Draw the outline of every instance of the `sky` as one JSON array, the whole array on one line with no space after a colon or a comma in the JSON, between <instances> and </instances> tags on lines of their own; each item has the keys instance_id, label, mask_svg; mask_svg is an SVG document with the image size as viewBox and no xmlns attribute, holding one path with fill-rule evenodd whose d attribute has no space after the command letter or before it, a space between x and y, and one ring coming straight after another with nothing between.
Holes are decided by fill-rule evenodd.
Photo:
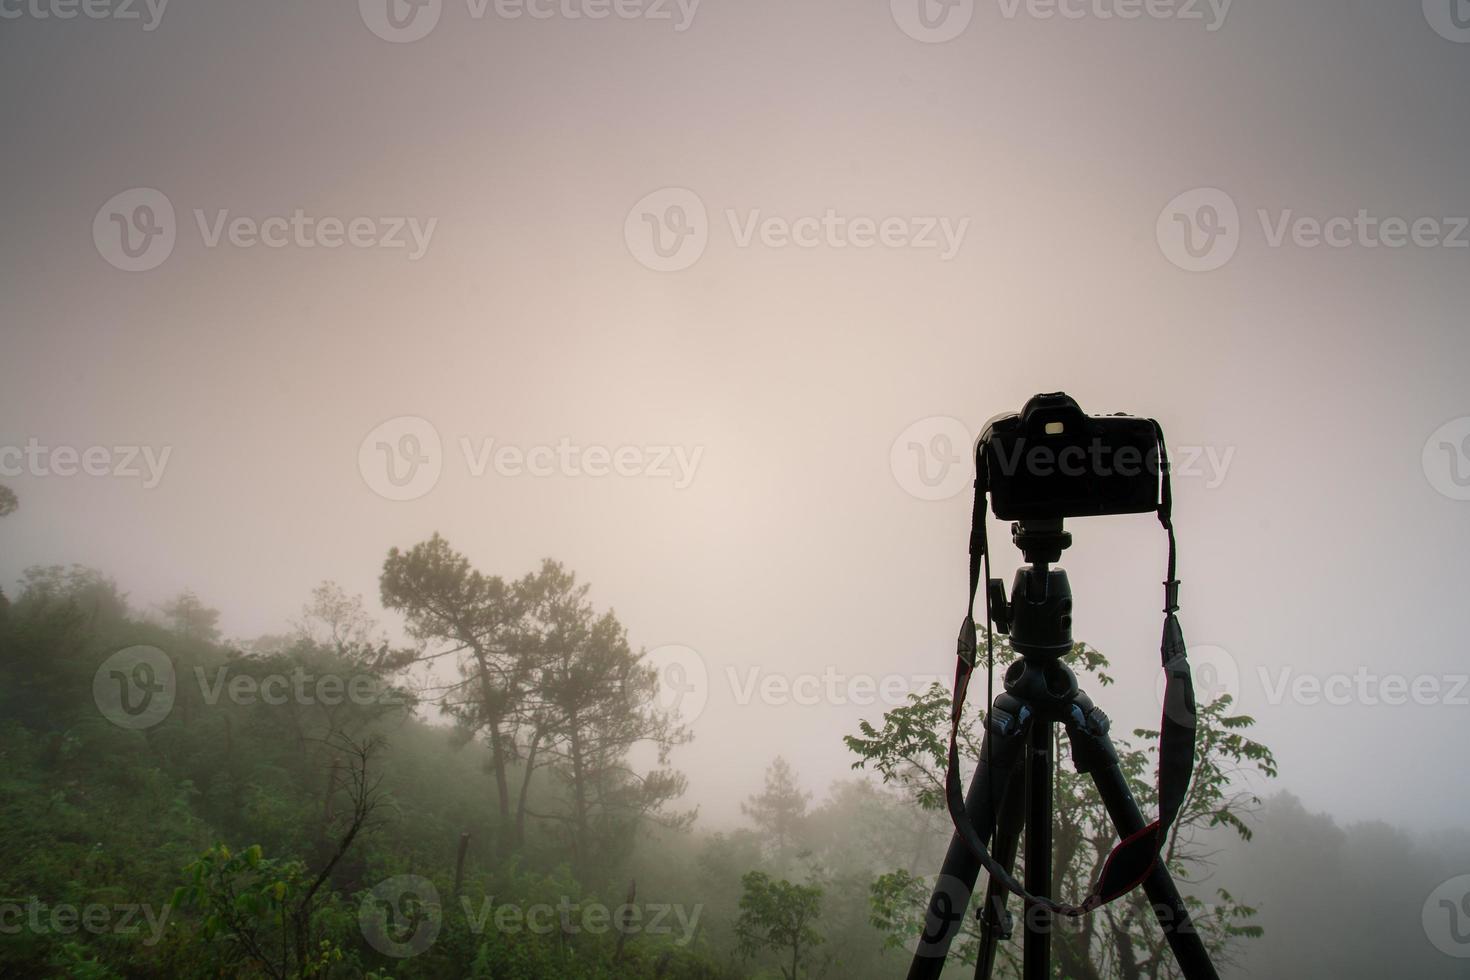
<instances>
[{"instance_id":1,"label":"sky","mask_svg":"<svg viewBox=\"0 0 1470 980\"><path fill-rule=\"evenodd\" d=\"M950 673L965 587L967 444L987 421L1041 391L1068 390L1087 411L1157 416L1175 449L1184 623L1204 686L1232 694L1281 761L1280 786L1345 821L1385 819L1422 831L1462 824L1470 797L1459 756L1470 707L1463 584L1470 569L1469 190L1466 180L1470 13L1463 0L1251 2L702 0L424 0L282 4L0 0L0 209L0 477L21 503L0 525L0 583L11 593L27 565L79 562L113 575L143 610L188 587L218 609L233 640L282 631L323 578L376 602L383 556L440 532L485 572L517 577L552 556L570 565L659 665L677 663L696 740L674 755L709 826L729 826L777 753L814 789L850 774L842 739L909 690ZM1149 517L1077 520L1069 553L1077 636L1110 656L1118 683L1097 695L1123 732L1154 724L1163 533ZM997 575L1020 562L995 521Z\"/></svg>"}]
</instances>

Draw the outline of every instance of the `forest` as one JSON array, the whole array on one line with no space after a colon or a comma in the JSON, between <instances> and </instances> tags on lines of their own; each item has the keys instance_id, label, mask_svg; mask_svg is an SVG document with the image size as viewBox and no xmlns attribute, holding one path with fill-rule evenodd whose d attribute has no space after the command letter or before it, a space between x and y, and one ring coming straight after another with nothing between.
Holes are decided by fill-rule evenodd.
<instances>
[{"instance_id":1,"label":"forest","mask_svg":"<svg viewBox=\"0 0 1470 980\"><path fill-rule=\"evenodd\" d=\"M479 569L437 534L383 557L378 616L364 599L323 581L281 633L236 642L220 636L218 611L188 590L156 608L136 609L119 583L84 565L32 567L0 602L0 976L358 978L742 978L893 977L904 972L948 833L941 797L949 692L939 684L843 733L853 774L817 792L782 758L749 763L732 751L731 766L750 787L737 830L708 830L686 796L677 751L698 734L660 704L658 675L613 611L597 609L574 571L551 559L517 579ZM1285 975L1293 963L1347 978L1403 971L1404 950L1424 949L1423 976L1450 964L1415 936L1418 908L1445 862L1470 855L1470 837L1421 840L1383 825L1340 826L1275 788L1276 759L1226 697L1201 707L1194 783L1164 856L1185 889L1198 926L1226 975ZM1136 894L1056 932L1059 977L1163 978L1176 973L1146 905ZM1113 843L1112 827L1084 780L1063 763L1057 775L1055 894L1083 894ZM1154 732L1118 739L1136 796L1151 810ZM1091 688L1112 683L1105 654L1078 643L1070 662ZM952 957L951 975L968 976L977 945L973 919ZM998 975L1018 975L1019 941L1003 944ZM964 754L975 758L978 714L964 718ZM1377 896L1342 908L1333 896Z\"/></svg>"}]
</instances>

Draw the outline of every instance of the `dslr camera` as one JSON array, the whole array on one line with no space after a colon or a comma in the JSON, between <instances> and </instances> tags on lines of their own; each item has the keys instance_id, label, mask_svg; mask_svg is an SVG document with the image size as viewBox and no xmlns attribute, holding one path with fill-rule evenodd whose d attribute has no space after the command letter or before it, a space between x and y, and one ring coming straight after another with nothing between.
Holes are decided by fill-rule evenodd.
<instances>
[{"instance_id":1,"label":"dslr camera","mask_svg":"<svg viewBox=\"0 0 1470 980\"><path fill-rule=\"evenodd\" d=\"M975 447L979 488L990 493L994 515L1001 520L1045 521L1076 517L1149 513L1160 508L1161 431L1154 420L1125 415L1088 416L1075 400L1062 392L1031 397L1020 412L995 417L987 424Z\"/></svg>"}]
</instances>

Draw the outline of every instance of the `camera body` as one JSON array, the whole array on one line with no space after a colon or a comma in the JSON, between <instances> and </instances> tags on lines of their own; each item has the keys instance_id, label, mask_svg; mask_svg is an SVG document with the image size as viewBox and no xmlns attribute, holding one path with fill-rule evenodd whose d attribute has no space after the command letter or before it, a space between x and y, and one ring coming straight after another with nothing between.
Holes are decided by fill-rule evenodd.
<instances>
[{"instance_id":1,"label":"camera body","mask_svg":"<svg viewBox=\"0 0 1470 980\"><path fill-rule=\"evenodd\" d=\"M989 491L995 516L1003 520L1036 521L1093 516L1150 513L1159 508L1161 458L1158 427L1153 420L1125 415L1087 416L1072 398L1061 392L1033 396L1020 412L999 416L988 422L976 445L976 463L981 487Z\"/></svg>"}]
</instances>

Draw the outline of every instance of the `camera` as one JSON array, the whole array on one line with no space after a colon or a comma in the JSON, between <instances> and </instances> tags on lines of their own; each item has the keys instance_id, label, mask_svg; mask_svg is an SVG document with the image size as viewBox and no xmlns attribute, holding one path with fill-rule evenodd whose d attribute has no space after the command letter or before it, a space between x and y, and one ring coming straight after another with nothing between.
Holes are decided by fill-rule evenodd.
<instances>
[{"instance_id":1,"label":"camera","mask_svg":"<svg viewBox=\"0 0 1470 980\"><path fill-rule=\"evenodd\" d=\"M976 445L976 465L980 487L990 493L994 515L1002 520L1037 521L1077 517L1148 513L1159 509L1161 448L1159 428L1153 420L1126 415L1086 416L1076 401L1062 392L1031 397L1020 412L995 417L987 424Z\"/></svg>"}]
</instances>

